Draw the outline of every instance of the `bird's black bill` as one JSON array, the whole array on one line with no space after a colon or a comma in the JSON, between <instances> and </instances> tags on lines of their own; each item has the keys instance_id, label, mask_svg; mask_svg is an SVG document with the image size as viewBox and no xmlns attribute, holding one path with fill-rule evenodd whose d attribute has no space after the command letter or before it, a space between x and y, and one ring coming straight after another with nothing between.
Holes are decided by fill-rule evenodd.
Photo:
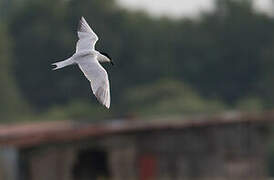
<instances>
[{"instance_id":1,"label":"bird's black bill","mask_svg":"<svg viewBox=\"0 0 274 180\"><path fill-rule=\"evenodd\" d=\"M111 60L110 64L113 66L114 66L114 64Z\"/></svg>"}]
</instances>

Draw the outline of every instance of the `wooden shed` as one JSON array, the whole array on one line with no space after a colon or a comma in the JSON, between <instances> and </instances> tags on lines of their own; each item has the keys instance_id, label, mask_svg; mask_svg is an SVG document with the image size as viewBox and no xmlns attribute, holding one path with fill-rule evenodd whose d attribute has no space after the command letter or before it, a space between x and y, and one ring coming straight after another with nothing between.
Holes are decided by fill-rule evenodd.
<instances>
[{"instance_id":1,"label":"wooden shed","mask_svg":"<svg viewBox=\"0 0 274 180\"><path fill-rule=\"evenodd\" d=\"M274 120L274 111L257 114L229 113L213 116L179 117L175 119L155 120L147 121L139 119L132 121L120 119L98 123L92 123L71 121L53 122L43 122L0 126L0 180L104 180L203 180L262 180L267 178L266 157L266 146L270 139L270 125Z\"/></svg>"}]
</instances>

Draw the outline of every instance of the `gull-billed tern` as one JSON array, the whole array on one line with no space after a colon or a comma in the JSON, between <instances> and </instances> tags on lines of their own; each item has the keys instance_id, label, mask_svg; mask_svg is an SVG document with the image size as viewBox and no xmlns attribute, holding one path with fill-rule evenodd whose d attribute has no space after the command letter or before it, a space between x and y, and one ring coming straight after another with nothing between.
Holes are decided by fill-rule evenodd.
<instances>
[{"instance_id":1,"label":"gull-billed tern","mask_svg":"<svg viewBox=\"0 0 274 180\"><path fill-rule=\"evenodd\" d=\"M95 50L95 44L99 38L90 27L83 16L79 23L77 32L79 39L76 45L76 52L69 58L63 61L58 62L51 64L56 67L53 70L59 69L72 64L77 64L84 74L86 78L90 81L91 88L93 93L101 104L108 108L110 107L110 88L107 71L104 69L99 62L108 62L113 65L111 58L105 53Z\"/></svg>"}]
</instances>

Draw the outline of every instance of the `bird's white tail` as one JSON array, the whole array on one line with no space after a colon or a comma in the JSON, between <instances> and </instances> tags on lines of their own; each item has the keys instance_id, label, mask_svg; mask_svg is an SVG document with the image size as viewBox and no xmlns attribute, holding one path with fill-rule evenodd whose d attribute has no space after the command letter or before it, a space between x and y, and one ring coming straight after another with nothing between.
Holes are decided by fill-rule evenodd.
<instances>
[{"instance_id":1,"label":"bird's white tail","mask_svg":"<svg viewBox=\"0 0 274 180\"><path fill-rule=\"evenodd\" d=\"M74 64L73 60L70 58L68 59L67 59L63 61L57 62L52 64L53 68L52 70L56 70L64 67L70 65Z\"/></svg>"}]
</instances>

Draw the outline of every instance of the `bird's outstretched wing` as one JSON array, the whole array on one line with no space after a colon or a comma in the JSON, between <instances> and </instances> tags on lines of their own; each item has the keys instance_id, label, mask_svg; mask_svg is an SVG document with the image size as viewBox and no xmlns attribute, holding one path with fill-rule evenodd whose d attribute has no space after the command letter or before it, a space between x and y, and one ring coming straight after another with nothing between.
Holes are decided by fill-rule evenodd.
<instances>
[{"instance_id":1,"label":"bird's outstretched wing","mask_svg":"<svg viewBox=\"0 0 274 180\"><path fill-rule=\"evenodd\" d=\"M98 38L98 37L95 33L90 27L84 18L85 17L82 17L79 22L78 28L77 32L79 39L77 42L76 47L76 52L84 51L88 51L94 49L95 43L97 42Z\"/></svg>"},{"instance_id":2,"label":"bird's outstretched wing","mask_svg":"<svg viewBox=\"0 0 274 180\"><path fill-rule=\"evenodd\" d=\"M100 64L97 60L91 60L91 58L95 58L91 55L86 55L88 56L84 56L82 60L81 58L81 61L77 61L77 63L80 68L86 77L90 82L93 93L96 97L99 102L108 108L110 107L110 90L108 76L107 72L105 70Z\"/></svg>"}]
</instances>

